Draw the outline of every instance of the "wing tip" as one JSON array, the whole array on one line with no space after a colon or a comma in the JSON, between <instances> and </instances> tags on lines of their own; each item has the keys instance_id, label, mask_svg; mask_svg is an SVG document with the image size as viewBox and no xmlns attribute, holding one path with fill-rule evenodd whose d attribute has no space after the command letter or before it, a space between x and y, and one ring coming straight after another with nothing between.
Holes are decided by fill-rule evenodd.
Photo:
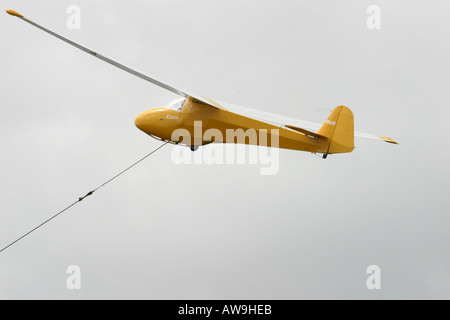
<instances>
[{"instance_id":1,"label":"wing tip","mask_svg":"<svg viewBox=\"0 0 450 320\"><path fill-rule=\"evenodd\" d=\"M388 137L384 136L378 136L378 137L386 142L394 144L397 144L398 146L399 143Z\"/></svg>"},{"instance_id":2,"label":"wing tip","mask_svg":"<svg viewBox=\"0 0 450 320\"><path fill-rule=\"evenodd\" d=\"M6 12L11 15L19 17L24 17L24 16L14 10L10 9L7 9Z\"/></svg>"}]
</instances>

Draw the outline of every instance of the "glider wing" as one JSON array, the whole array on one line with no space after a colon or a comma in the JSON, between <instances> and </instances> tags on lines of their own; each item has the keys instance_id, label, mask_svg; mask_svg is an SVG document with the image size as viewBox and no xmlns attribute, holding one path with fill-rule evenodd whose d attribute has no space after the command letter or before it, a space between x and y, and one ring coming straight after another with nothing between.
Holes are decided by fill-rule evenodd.
<instances>
[{"instance_id":1,"label":"glider wing","mask_svg":"<svg viewBox=\"0 0 450 320\"><path fill-rule=\"evenodd\" d=\"M187 98L191 97L194 101L216 108L221 109L225 109L221 105L211 100L175 87L167 84L130 68L99 53L81 45L58 34L30 20L14 10L9 9L5 11L11 15L15 16L39 29L81 50L120 69L149 82L183 97Z\"/></svg>"}]
</instances>

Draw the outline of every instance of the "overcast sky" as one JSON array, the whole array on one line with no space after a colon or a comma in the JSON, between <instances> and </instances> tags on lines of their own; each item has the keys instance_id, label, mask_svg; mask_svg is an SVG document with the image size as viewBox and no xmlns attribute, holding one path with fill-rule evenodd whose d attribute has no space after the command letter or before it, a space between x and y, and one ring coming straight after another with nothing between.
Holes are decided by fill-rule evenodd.
<instances>
[{"instance_id":1,"label":"overcast sky","mask_svg":"<svg viewBox=\"0 0 450 320\"><path fill-rule=\"evenodd\" d=\"M3 12L9 7L48 28L139 71L210 98L321 123L329 116L327 110L343 104L354 110L356 130L389 136L399 142L399 146L371 140L357 139L354 153L330 156L327 160L299 151L281 150L279 174L261 177L258 165L175 165L171 159L171 144L42 228L0 254L0 299L68 299L93 298L183 299L450 298L450 227L448 189L450 152L448 145L450 58L450 1L251 1L247 0L157 1L4 1L0 15L1 50L0 69L1 106L0 111L1 174L0 185L0 248L9 243L161 144L134 127L134 117L144 110L164 105L177 96L106 64ZM366 289L366 267L377 264L381 269L382 290ZM67 266L78 265L82 273L82 290L67 290ZM81 10L81 30L69 30L66 25L68 5L78 5ZM367 6L375 4L381 8L381 30L367 29Z\"/></svg>"}]
</instances>

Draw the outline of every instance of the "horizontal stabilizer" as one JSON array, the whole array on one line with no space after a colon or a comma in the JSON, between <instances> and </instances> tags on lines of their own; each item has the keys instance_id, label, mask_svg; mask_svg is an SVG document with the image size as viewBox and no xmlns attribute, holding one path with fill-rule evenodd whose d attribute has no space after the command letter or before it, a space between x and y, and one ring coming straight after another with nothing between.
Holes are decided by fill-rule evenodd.
<instances>
[{"instance_id":1,"label":"horizontal stabilizer","mask_svg":"<svg viewBox=\"0 0 450 320\"><path fill-rule=\"evenodd\" d=\"M398 144L398 142L397 142L392 139L388 137L383 136L379 136L379 138L389 143Z\"/></svg>"}]
</instances>

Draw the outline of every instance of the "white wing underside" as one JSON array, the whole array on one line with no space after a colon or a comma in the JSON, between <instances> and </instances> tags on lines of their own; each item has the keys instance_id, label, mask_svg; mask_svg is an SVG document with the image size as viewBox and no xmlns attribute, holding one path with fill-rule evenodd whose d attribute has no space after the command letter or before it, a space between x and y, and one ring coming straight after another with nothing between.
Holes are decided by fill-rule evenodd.
<instances>
[{"instance_id":1,"label":"white wing underside","mask_svg":"<svg viewBox=\"0 0 450 320\"><path fill-rule=\"evenodd\" d=\"M223 102L218 102L222 105L229 111L245 116L269 123L281 127L288 125L295 126L301 128L314 132L318 131L322 125L321 123L317 123L293 118L272 113L241 106L231 104ZM385 140L376 135L357 131L353 134L357 137L367 138L385 141Z\"/></svg>"}]
</instances>

